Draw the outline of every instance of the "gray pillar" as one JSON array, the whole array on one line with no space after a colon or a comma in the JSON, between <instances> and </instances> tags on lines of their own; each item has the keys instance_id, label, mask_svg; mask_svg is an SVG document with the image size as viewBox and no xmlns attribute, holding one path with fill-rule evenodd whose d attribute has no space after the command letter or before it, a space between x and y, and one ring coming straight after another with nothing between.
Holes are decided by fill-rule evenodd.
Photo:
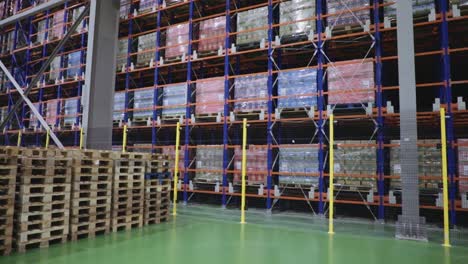
<instances>
[{"instance_id":1,"label":"gray pillar","mask_svg":"<svg viewBox=\"0 0 468 264\"><path fill-rule=\"evenodd\" d=\"M84 147L91 149L112 149L112 125L113 99L115 83L116 54L118 37L119 14L120 2L117 0L108 1L96 0L92 0L91 5L89 26L87 56L86 61L86 74L85 79L86 87L83 92L82 100L83 108L83 120L82 124L84 131Z\"/></svg>"},{"instance_id":2,"label":"gray pillar","mask_svg":"<svg viewBox=\"0 0 468 264\"><path fill-rule=\"evenodd\" d=\"M418 168L418 154L417 141L418 137L417 124L417 112L415 66L413 18L413 12L412 1L402 0L397 0L397 25L398 47L398 58L399 80L400 94L399 98L400 106L400 146L402 193L402 215L399 216L396 231L396 237L402 239L428 240L424 229L425 219L420 217L419 212L419 191Z\"/></svg>"}]
</instances>

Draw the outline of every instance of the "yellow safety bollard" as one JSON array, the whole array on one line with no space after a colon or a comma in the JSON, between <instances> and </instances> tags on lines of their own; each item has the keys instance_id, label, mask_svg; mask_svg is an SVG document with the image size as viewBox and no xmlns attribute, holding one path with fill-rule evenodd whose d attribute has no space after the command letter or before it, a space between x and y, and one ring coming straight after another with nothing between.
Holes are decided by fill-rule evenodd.
<instances>
[{"instance_id":1,"label":"yellow safety bollard","mask_svg":"<svg viewBox=\"0 0 468 264\"><path fill-rule=\"evenodd\" d=\"M334 179L334 115L332 114L329 118L329 158L330 162L329 171L329 191L328 195L329 201L329 234L334 234L334 223L333 219L334 215L334 183L333 185Z\"/></svg>"},{"instance_id":2,"label":"yellow safety bollard","mask_svg":"<svg viewBox=\"0 0 468 264\"><path fill-rule=\"evenodd\" d=\"M21 147L22 135L22 131L20 127L20 130L18 132L18 136L17 147Z\"/></svg>"},{"instance_id":3,"label":"yellow safety bollard","mask_svg":"<svg viewBox=\"0 0 468 264\"><path fill-rule=\"evenodd\" d=\"M126 151L127 145L127 125L124 125L123 132L123 140L122 149L122 153L126 153L127 149Z\"/></svg>"},{"instance_id":4,"label":"yellow safety bollard","mask_svg":"<svg viewBox=\"0 0 468 264\"><path fill-rule=\"evenodd\" d=\"M440 121L441 131L442 165L443 187L443 206L444 228L444 242L443 246L450 247L449 221L448 190L447 164L447 152L446 147L447 149L446 129L445 114L445 109L441 107L440 112Z\"/></svg>"},{"instance_id":5,"label":"yellow safety bollard","mask_svg":"<svg viewBox=\"0 0 468 264\"><path fill-rule=\"evenodd\" d=\"M49 148L50 138L50 131L48 128L46 131L46 139L45 148L47 149Z\"/></svg>"},{"instance_id":6,"label":"yellow safety bollard","mask_svg":"<svg viewBox=\"0 0 468 264\"><path fill-rule=\"evenodd\" d=\"M82 150L83 148L83 128L80 128L80 134L79 149Z\"/></svg>"},{"instance_id":7,"label":"yellow safety bollard","mask_svg":"<svg viewBox=\"0 0 468 264\"><path fill-rule=\"evenodd\" d=\"M241 196L241 224L245 224L246 223L245 218L245 214L246 194L246 161L247 163L246 154L247 134L247 119L243 118L243 129L242 150L242 171L241 175L242 179Z\"/></svg>"},{"instance_id":8,"label":"yellow safety bollard","mask_svg":"<svg viewBox=\"0 0 468 264\"><path fill-rule=\"evenodd\" d=\"M180 135L180 124L178 121L176 131L176 137L175 156L174 175L173 200L173 211L172 215L176 216L177 214L177 205L178 187L177 189L178 183L179 163L179 155Z\"/></svg>"}]
</instances>

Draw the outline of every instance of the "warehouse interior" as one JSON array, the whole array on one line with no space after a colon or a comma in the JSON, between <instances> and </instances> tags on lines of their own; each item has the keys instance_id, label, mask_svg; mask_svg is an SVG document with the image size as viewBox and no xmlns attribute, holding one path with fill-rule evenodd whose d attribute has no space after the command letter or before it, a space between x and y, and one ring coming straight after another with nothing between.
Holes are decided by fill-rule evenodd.
<instances>
[{"instance_id":1,"label":"warehouse interior","mask_svg":"<svg viewBox=\"0 0 468 264\"><path fill-rule=\"evenodd\" d=\"M0 0L0 263L147 263L157 261L175 262L278 263L316 260L331 263L466 263L468 259L468 79L468 0L46 0Z\"/></svg>"}]
</instances>

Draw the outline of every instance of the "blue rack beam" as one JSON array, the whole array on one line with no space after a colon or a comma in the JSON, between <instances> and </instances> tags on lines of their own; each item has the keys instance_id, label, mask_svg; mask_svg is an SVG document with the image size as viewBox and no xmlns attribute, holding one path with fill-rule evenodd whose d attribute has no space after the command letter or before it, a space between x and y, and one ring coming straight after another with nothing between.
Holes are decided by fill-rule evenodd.
<instances>
[{"instance_id":1,"label":"blue rack beam","mask_svg":"<svg viewBox=\"0 0 468 264\"><path fill-rule=\"evenodd\" d=\"M224 60L224 106L223 111L224 115L223 120L223 179L222 202L222 206L225 207L227 202L226 189L228 186L227 170L229 169L229 149L228 151L229 129L227 119L229 115L229 102L228 104L229 96L229 88L230 90L229 81L229 57L230 37L230 20L231 20L229 15L230 11L230 0L226 0L226 17L225 40L225 44L224 51L225 49Z\"/></svg>"},{"instance_id":2,"label":"blue rack beam","mask_svg":"<svg viewBox=\"0 0 468 264\"><path fill-rule=\"evenodd\" d=\"M158 105L159 91L157 87L159 80L159 67L157 67L160 59L160 49L159 51L160 45L161 33L160 29L161 21L161 12L158 10L156 17L156 26L157 32L156 30L155 49L154 61L156 65L154 72L154 76L153 109L152 113L153 121L154 123L157 119L158 115L158 110L154 107ZM155 147L158 143L157 136L157 130L156 126L152 125L152 153L155 153ZM158 0L158 7L162 5L163 0Z\"/></svg>"},{"instance_id":3,"label":"blue rack beam","mask_svg":"<svg viewBox=\"0 0 468 264\"><path fill-rule=\"evenodd\" d=\"M324 28L323 25L323 20L322 16L324 8L322 0L317 0L316 4L316 8L317 26L316 24L318 38L317 45L317 56L318 61L317 78L317 90L318 94L317 105L319 115L319 119L317 123L317 129L319 129L318 137L319 145L319 152L318 156L319 168L319 206L319 214L322 215L324 214L324 202L323 198L324 188L324 171L325 167L324 152L324 137L323 132L324 125L326 120L323 119L323 116L325 104L324 105L325 99L323 94L324 90L324 72L323 67L324 61L324 57L322 53L323 47L323 38L322 33Z\"/></svg>"}]
</instances>

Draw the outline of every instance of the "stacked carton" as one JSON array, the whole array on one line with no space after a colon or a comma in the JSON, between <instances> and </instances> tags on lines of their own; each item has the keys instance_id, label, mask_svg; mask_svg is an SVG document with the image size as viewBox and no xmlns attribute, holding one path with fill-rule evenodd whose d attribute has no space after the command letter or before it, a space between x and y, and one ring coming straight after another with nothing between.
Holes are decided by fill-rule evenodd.
<instances>
[{"instance_id":1,"label":"stacked carton","mask_svg":"<svg viewBox=\"0 0 468 264\"><path fill-rule=\"evenodd\" d=\"M63 111L64 115L63 122L65 126L72 126L76 125L76 119L78 115L79 111L78 110L78 103L79 99L77 98L72 98L68 99L63 100Z\"/></svg>"},{"instance_id":2,"label":"stacked carton","mask_svg":"<svg viewBox=\"0 0 468 264\"><path fill-rule=\"evenodd\" d=\"M82 52L79 51L75 52L68 54L67 59L67 78L69 78L80 77L81 67L81 53Z\"/></svg>"}]
</instances>

